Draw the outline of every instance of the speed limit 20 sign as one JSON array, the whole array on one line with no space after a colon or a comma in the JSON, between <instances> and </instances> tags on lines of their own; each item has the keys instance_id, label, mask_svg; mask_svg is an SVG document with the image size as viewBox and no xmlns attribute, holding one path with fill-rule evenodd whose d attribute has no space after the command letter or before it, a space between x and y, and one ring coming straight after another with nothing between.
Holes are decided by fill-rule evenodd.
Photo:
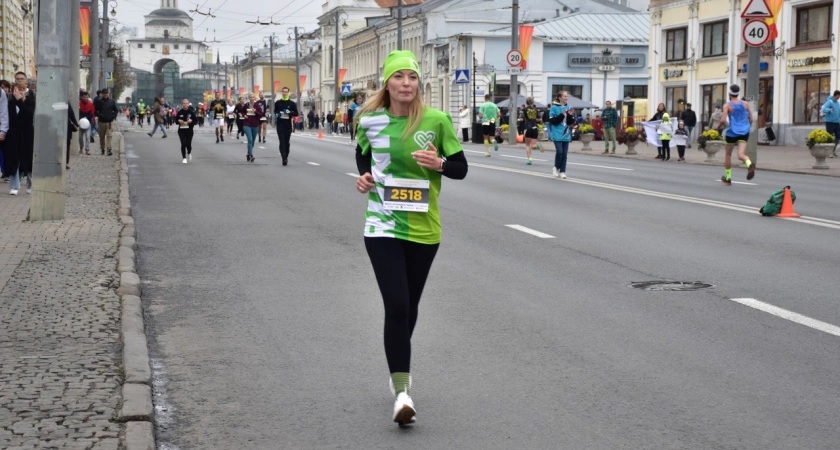
<instances>
[{"instance_id":1,"label":"speed limit 20 sign","mask_svg":"<svg viewBox=\"0 0 840 450\"><path fill-rule=\"evenodd\" d=\"M522 62L522 54L519 50L513 49L507 53L506 60L509 66L515 67L516 66L520 66Z\"/></svg>"},{"instance_id":2,"label":"speed limit 20 sign","mask_svg":"<svg viewBox=\"0 0 840 450\"><path fill-rule=\"evenodd\" d=\"M768 24L762 20L751 20L745 24L743 28L742 35L744 40L747 45L755 47L759 47L765 44L769 39L770 34Z\"/></svg>"}]
</instances>

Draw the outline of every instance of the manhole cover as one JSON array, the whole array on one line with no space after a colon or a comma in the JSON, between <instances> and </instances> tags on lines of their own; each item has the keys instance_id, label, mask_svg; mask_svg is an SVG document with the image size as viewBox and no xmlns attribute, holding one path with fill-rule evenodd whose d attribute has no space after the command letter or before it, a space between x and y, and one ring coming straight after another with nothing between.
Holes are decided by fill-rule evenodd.
<instances>
[{"instance_id":1,"label":"manhole cover","mask_svg":"<svg viewBox=\"0 0 840 450\"><path fill-rule=\"evenodd\" d=\"M642 282L631 282L631 287L638 289L652 291L694 291L714 287L714 285L697 281L644 281Z\"/></svg>"}]
</instances>

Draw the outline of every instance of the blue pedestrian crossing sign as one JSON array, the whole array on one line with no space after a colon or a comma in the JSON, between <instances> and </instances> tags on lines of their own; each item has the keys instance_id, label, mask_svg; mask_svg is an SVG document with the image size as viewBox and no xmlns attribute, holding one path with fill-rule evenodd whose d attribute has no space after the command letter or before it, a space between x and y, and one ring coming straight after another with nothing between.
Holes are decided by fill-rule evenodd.
<instances>
[{"instance_id":1,"label":"blue pedestrian crossing sign","mask_svg":"<svg viewBox=\"0 0 840 450\"><path fill-rule=\"evenodd\" d=\"M346 84L342 84L341 91L341 96L346 97L347 97L351 96L352 90L352 85L349 83L344 83Z\"/></svg>"},{"instance_id":2,"label":"blue pedestrian crossing sign","mask_svg":"<svg viewBox=\"0 0 840 450\"><path fill-rule=\"evenodd\" d=\"M470 74L468 69L455 69L455 84L470 84Z\"/></svg>"}]
</instances>

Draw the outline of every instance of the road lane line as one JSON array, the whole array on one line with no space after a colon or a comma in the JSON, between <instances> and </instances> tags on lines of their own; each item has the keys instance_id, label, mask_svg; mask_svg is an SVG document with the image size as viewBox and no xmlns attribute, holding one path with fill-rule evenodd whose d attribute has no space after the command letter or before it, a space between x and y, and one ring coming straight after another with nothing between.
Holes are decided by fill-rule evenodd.
<instances>
[{"instance_id":1,"label":"road lane line","mask_svg":"<svg viewBox=\"0 0 840 450\"><path fill-rule=\"evenodd\" d=\"M554 236L543 233L523 226L515 224L509 224L504 226L529 234L541 238L546 239L555 238Z\"/></svg>"},{"instance_id":2,"label":"road lane line","mask_svg":"<svg viewBox=\"0 0 840 450\"><path fill-rule=\"evenodd\" d=\"M840 327L835 326L794 312L768 304L752 298L732 298L730 300L743 305L768 313L793 322L809 327L813 329L837 336L840 336Z\"/></svg>"},{"instance_id":3,"label":"road lane line","mask_svg":"<svg viewBox=\"0 0 840 450\"><path fill-rule=\"evenodd\" d=\"M590 164L578 163L569 162L568 165L574 165L601 168L613 170L629 171L633 171L636 169L625 168L606 166Z\"/></svg>"},{"instance_id":4,"label":"road lane line","mask_svg":"<svg viewBox=\"0 0 840 450\"><path fill-rule=\"evenodd\" d=\"M349 173L344 173L347 175L355 178L359 177L359 175L355 173L351 173L347 172Z\"/></svg>"},{"instance_id":5,"label":"road lane line","mask_svg":"<svg viewBox=\"0 0 840 450\"><path fill-rule=\"evenodd\" d=\"M320 166L320 164L319 163L311 162L307 162L307 164L315 166Z\"/></svg>"},{"instance_id":6,"label":"road lane line","mask_svg":"<svg viewBox=\"0 0 840 450\"><path fill-rule=\"evenodd\" d=\"M636 169L608 166L591 164L577 163L571 163L570 161L569 165L574 165L583 166L613 170L628 171L633 171ZM527 159L526 157L511 155L501 154L497 154L498 157L503 157L517 159ZM481 151L463 149L464 153L469 153L484 154L487 152ZM534 161L547 162L551 162L551 160L542 159L538 158L533 158Z\"/></svg>"},{"instance_id":7,"label":"road lane line","mask_svg":"<svg viewBox=\"0 0 840 450\"><path fill-rule=\"evenodd\" d=\"M754 186L758 186L758 183L742 182L732 180L731 183L735 184L748 185ZM714 179L719 183L721 183L721 180L719 179Z\"/></svg>"},{"instance_id":8,"label":"road lane line","mask_svg":"<svg viewBox=\"0 0 840 450\"><path fill-rule=\"evenodd\" d=\"M536 172L520 169L500 167L481 163L469 163L470 167L475 167L545 178L555 179L559 182L580 184L636 194L710 206L741 212L758 215L758 208L719 201L666 193L606 183L584 180L577 178L570 178L562 181L556 178L552 174ZM840 222L826 219L803 216L799 218L785 218L786 221L791 221L833 229L840 230Z\"/></svg>"}]
</instances>

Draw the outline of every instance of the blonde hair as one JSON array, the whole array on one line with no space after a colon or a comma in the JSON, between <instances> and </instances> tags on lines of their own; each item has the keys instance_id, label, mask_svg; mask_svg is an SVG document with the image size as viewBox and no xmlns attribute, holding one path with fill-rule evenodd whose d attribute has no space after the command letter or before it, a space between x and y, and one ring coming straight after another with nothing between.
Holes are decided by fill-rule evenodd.
<instances>
[{"instance_id":1,"label":"blonde hair","mask_svg":"<svg viewBox=\"0 0 840 450\"><path fill-rule=\"evenodd\" d=\"M353 126L357 127L359 121L362 115L373 112L382 108L388 109L392 103L387 88L387 79L383 87L376 91L370 99L359 109L354 118L354 122ZM419 126L425 109L420 92L418 82L418 91L414 98L408 106L409 111L406 129L401 137L402 140L414 133Z\"/></svg>"}]
</instances>

